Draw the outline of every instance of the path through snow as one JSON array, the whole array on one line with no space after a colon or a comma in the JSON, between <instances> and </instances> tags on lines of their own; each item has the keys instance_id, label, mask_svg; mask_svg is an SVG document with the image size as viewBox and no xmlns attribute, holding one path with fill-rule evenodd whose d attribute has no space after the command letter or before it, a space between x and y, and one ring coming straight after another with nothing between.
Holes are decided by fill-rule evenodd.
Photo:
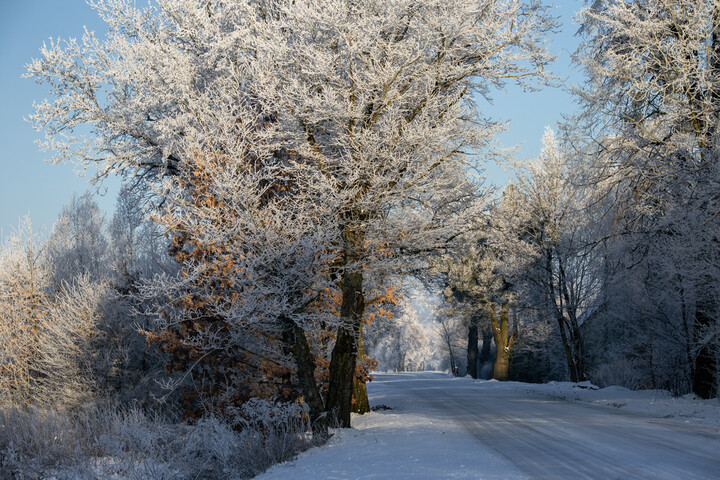
<instances>
[{"instance_id":1,"label":"path through snow","mask_svg":"<svg viewBox=\"0 0 720 480\"><path fill-rule=\"evenodd\" d=\"M644 401L634 403L635 412L618 408L611 397L632 398L635 392L613 389L573 395L573 384L537 386L511 382L505 383L452 378L443 373L378 374L368 388L372 405L385 405L393 408L353 418L353 429L338 431L327 445L304 453L297 460L276 466L258 478L263 480L292 479L639 479L720 479L720 405L700 403L706 425L665 419L652 413L667 415L668 398L661 392L654 393L660 400L641 393L636 395ZM557 397L600 403L613 407L568 402ZM637 412L645 402L645 414ZM656 404L666 408L657 411Z\"/></svg>"}]
</instances>

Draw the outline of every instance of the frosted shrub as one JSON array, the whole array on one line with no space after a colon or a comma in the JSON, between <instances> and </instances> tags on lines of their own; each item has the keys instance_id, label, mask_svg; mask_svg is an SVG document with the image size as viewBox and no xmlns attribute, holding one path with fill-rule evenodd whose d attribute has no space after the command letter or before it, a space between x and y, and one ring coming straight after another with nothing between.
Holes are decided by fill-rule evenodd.
<instances>
[{"instance_id":1,"label":"frosted shrub","mask_svg":"<svg viewBox=\"0 0 720 480\"><path fill-rule=\"evenodd\" d=\"M254 460L249 456L245 454L246 446L241 440L241 436L227 424L213 416L208 416L200 419L194 426L190 427L181 454L187 472L191 478L214 478L221 479L250 477L255 470L248 462Z\"/></svg>"},{"instance_id":2,"label":"frosted shrub","mask_svg":"<svg viewBox=\"0 0 720 480\"><path fill-rule=\"evenodd\" d=\"M2 316L0 320L0 407L11 408L29 403L32 397L35 380L33 369L37 354L37 341L44 326L44 315L48 302L47 297L49 272L48 265L41 260L42 244L33 232L30 220L26 218L20 225L16 233L6 238L0 238L0 310Z\"/></svg>"},{"instance_id":3,"label":"frosted shrub","mask_svg":"<svg viewBox=\"0 0 720 480\"><path fill-rule=\"evenodd\" d=\"M246 457L245 464L253 466L255 475L275 463L281 462L314 445L321 443L325 438L313 436L307 406L303 404L278 402L273 399L268 400L253 398L234 411L235 416L234 421L241 429L240 435L243 446L243 452Z\"/></svg>"},{"instance_id":4,"label":"frosted shrub","mask_svg":"<svg viewBox=\"0 0 720 480\"><path fill-rule=\"evenodd\" d=\"M167 456L166 451L172 451L172 443L176 437L181 436L177 426L158 415L145 413L140 408L132 407L125 409L113 409L103 412L98 416L101 420L95 428L95 434L101 433L98 438L98 445L103 453L114 457L122 455L139 458L143 456L150 455L163 457Z\"/></svg>"},{"instance_id":5,"label":"frosted shrub","mask_svg":"<svg viewBox=\"0 0 720 480\"><path fill-rule=\"evenodd\" d=\"M619 357L614 360L599 365L590 375L591 381L601 387L605 387L615 385L635 390L646 388L650 388L647 379L647 373L643 371L629 359L623 357Z\"/></svg>"},{"instance_id":6,"label":"frosted shrub","mask_svg":"<svg viewBox=\"0 0 720 480\"><path fill-rule=\"evenodd\" d=\"M286 402L282 403L272 399L252 398L235 411L236 415L236 420L243 428L265 432L272 431L281 432L310 430L309 420L307 408L304 404Z\"/></svg>"},{"instance_id":7,"label":"frosted shrub","mask_svg":"<svg viewBox=\"0 0 720 480\"><path fill-rule=\"evenodd\" d=\"M33 366L37 374L33 402L39 405L57 409L74 409L95 399L98 387L99 366L111 367L101 362L101 355L112 355L103 343L104 333L102 327L104 305L114 300L114 295L110 287L104 283L93 283L87 274L76 278L72 283L64 283L56 295L56 300L48 310L44 329L37 342L37 358Z\"/></svg>"},{"instance_id":8,"label":"frosted shrub","mask_svg":"<svg viewBox=\"0 0 720 480\"><path fill-rule=\"evenodd\" d=\"M72 424L67 416L51 411L7 409L0 411L0 472L4 472L1 478L33 478L37 476L47 468L56 465L69 465L78 459L78 444Z\"/></svg>"},{"instance_id":9,"label":"frosted shrub","mask_svg":"<svg viewBox=\"0 0 720 480\"><path fill-rule=\"evenodd\" d=\"M305 407L298 404L283 404L272 401L254 400L237 410L242 416L234 425L212 416L203 417L193 425L177 422L166 416L133 407L99 408L91 407L75 414L30 408L26 410L0 409L0 480L54 477L59 480L86 478L118 478L144 480L187 479L214 479L227 480L249 478L260 473L273 464L290 458L324 439L311 436Z\"/></svg>"}]
</instances>

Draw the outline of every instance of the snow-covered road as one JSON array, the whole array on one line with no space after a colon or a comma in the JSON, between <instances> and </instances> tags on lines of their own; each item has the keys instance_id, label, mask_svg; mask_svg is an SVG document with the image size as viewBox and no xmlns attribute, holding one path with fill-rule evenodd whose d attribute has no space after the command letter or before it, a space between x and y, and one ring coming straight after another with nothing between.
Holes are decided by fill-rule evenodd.
<instances>
[{"instance_id":1,"label":"snow-covered road","mask_svg":"<svg viewBox=\"0 0 720 480\"><path fill-rule=\"evenodd\" d=\"M303 479L432 479L451 478L474 479L704 479L720 479L720 429L605 407L561 401L533 393L533 388L520 383L474 382L468 379L456 379L440 373L417 373L413 374L379 374L368 388L373 406L383 405L393 408L353 419L355 428L340 432L327 446L304 453L294 462L275 467L259 478L267 480L284 478Z\"/></svg>"}]
</instances>

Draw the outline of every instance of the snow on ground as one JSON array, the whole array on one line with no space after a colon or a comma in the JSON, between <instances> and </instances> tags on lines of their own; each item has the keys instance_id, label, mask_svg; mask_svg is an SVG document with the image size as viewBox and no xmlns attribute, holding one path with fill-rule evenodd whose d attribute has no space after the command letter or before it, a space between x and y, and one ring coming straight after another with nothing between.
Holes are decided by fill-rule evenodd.
<instances>
[{"instance_id":1,"label":"snow on ground","mask_svg":"<svg viewBox=\"0 0 720 480\"><path fill-rule=\"evenodd\" d=\"M720 471L720 400L699 400L691 395L677 398L664 391L632 391L617 387L600 389L588 383L578 384L559 382L543 385L453 378L445 374L424 372L412 374L378 374L375 382L368 385L371 405L388 407L363 416L353 416L353 429L335 430L335 436L324 446L305 452L294 461L277 465L258 478L262 480L297 479L483 479L674 478L695 479L720 478L708 473Z\"/></svg>"},{"instance_id":2,"label":"snow on ground","mask_svg":"<svg viewBox=\"0 0 720 480\"><path fill-rule=\"evenodd\" d=\"M498 388L516 389L523 388L529 393L541 395L560 400L585 403L616 409L674 420L682 422L720 428L720 398L704 400L693 394L688 394L680 397L674 396L666 390L650 390L634 391L621 387L613 386L600 389L588 382L584 382L577 384L569 382L551 382L547 384L527 384L515 382L504 383L493 381L485 381L479 380L478 382L498 384Z\"/></svg>"},{"instance_id":3,"label":"snow on ground","mask_svg":"<svg viewBox=\"0 0 720 480\"><path fill-rule=\"evenodd\" d=\"M462 426L446 421L412 398L403 394L402 390L392 388L392 380L368 384L368 388L372 407L389 406L393 410L379 410L367 415L352 415L352 429L337 429L327 445L303 453L294 461L277 465L255 479L261 480L371 479L416 480L457 479L528 479L525 475L492 449L482 448Z\"/></svg>"}]
</instances>

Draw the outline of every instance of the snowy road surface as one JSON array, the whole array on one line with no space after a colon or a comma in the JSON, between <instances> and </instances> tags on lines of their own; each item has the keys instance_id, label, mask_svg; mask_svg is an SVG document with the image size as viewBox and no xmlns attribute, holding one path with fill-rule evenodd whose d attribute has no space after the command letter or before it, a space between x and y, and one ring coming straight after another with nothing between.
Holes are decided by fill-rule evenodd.
<instances>
[{"instance_id":1,"label":"snowy road surface","mask_svg":"<svg viewBox=\"0 0 720 480\"><path fill-rule=\"evenodd\" d=\"M326 446L306 452L295 461L277 466L258 478L265 480L278 479L642 479L720 479L720 431L717 427L692 424L605 407L567 402L537 395L525 384L476 381L453 378L440 373L416 373L412 374L379 374L368 387L372 406L385 405L393 409L353 418L354 429L340 431Z\"/></svg>"}]
</instances>

